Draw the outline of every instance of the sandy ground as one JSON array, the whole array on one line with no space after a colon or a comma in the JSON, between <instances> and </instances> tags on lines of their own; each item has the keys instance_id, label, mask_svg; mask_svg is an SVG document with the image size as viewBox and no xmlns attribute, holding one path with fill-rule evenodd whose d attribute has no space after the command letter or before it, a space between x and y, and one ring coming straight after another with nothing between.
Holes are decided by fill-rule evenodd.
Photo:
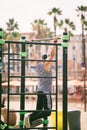
<instances>
[{"instance_id":1,"label":"sandy ground","mask_svg":"<svg viewBox=\"0 0 87 130\"><path fill-rule=\"evenodd\" d=\"M84 106L83 102L82 102L79 100L71 100L73 101L69 101L68 104L68 111L80 110L82 113L84 110ZM36 97L35 99L31 97L28 97L28 99L25 99L25 110L35 110L36 102ZM20 110L20 98L19 97L15 97L11 96L10 101L9 105L10 103L10 108L13 108L15 110ZM62 111L62 103L61 98L58 103L58 111ZM53 123L54 125L52 117L52 115L49 119L49 125L47 126L52 127L53 127ZM17 125L20 120L20 115L21 114L17 113ZM56 109L55 105L56 107L55 103L55 99L53 99L53 104L52 109L55 110ZM87 130L87 125L86 127L85 125L86 129L85 128L80 130ZM7 104L7 99L6 101L6 106ZM72 95L71 98L72 99L73 99Z\"/></svg>"}]
</instances>

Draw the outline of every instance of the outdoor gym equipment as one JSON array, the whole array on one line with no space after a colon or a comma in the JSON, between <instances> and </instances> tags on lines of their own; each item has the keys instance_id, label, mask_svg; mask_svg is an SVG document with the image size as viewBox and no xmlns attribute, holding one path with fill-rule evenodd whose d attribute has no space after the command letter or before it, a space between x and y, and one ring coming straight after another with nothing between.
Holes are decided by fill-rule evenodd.
<instances>
[{"instance_id":1,"label":"outdoor gym equipment","mask_svg":"<svg viewBox=\"0 0 87 130\"><path fill-rule=\"evenodd\" d=\"M33 45L51 45L56 47L56 55L55 60L51 61L54 62L56 65L56 75L51 78L53 78L57 79L56 80L56 91L55 93L51 93L51 95L55 95L56 99L56 109L54 110L55 112L56 123L55 127L50 127L46 126L48 125L47 121L48 119L44 121L46 122L41 124L43 124L43 128L41 129L45 130L50 129L54 129L58 130L58 126L59 128L57 121L58 123L58 113L57 115L58 109L58 90L57 86L58 82L57 84L58 74L57 76L58 72L57 68L58 62L58 55L57 50L58 52L57 46L62 46L63 48L63 87L64 85L63 94L63 110L62 114L63 124L63 130L67 130L67 53L68 43L68 39L67 32L64 32L63 35L62 39L62 43L55 44L53 43L45 43L41 42L43 43L37 42L29 42L25 40L26 39L22 37L22 40L20 41L5 41L5 45L6 44L8 44L8 67L10 66L10 62L13 60L18 61L20 61L21 67L21 74L19 77L18 75L14 76L10 76L10 72L8 69L8 105L7 103L8 107L8 115L9 113L9 105L10 101L9 99L12 94L13 96L13 93L9 92L9 88L10 78L19 78L21 79L20 83L21 81L21 92L17 94L18 93L14 93L14 95L20 95L20 110L16 110L15 112L25 112L21 114L20 115L20 119L19 123L20 125L20 129L23 129L23 125L24 115L26 112L32 112L32 110L25 110L25 94L26 96L25 91L25 78L38 78L40 77L30 76L31 75L27 76L25 74L25 61L33 61L30 59L25 58L27 57L26 49L26 45L30 45L29 46L32 44ZM20 59L14 59L10 58L11 54L10 49L10 44L20 44L21 46L21 51L18 55L20 56ZM28 94L32 95L36 95L33 93L27 93L28 96ZM0 50L0 58L2 54L2 50ZM0 42L1 47L4 42ZM0 83L1 85L2 79L2 78L0 78ZM3 75L1 73L0 77ZM1 63L2 61L2 60L0 61ZM38 129L40 128L35 128ZM16 55L15 53L14 55ZM1 90L1 86L0 88ZM1 93L0 95L1 97ZM51 111L53 111L52 109Z\"/></svg>"}]
</instances>

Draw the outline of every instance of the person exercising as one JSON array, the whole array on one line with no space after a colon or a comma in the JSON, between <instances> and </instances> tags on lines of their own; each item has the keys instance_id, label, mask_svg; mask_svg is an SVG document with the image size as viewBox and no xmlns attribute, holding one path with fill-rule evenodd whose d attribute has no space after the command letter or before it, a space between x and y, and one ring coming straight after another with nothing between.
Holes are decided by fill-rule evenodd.
<instances>
[{"instance_id":1,"label":"person exercising","mask_svg":"<svg viewBox=\"0 0 87 130\"><path fill-rule=\"evenodd\" d=\"M46 54L42 56L42 61L40 62L35 60L39 60L38 59L38 58L34 51L33 47L31 47L32 49L31 53L33 61L34 59L35 61L34 62L36 67L35 68L36 71L39 78L38 79L38 87L36 92L37 94L37 101L36 110L30 114L25 117L24 122L24 128L30 128L32 126L32 122L36 120L41 118L45 118L49 116L50 116L52 108L51 90L52 86L52 62L46 61L47 57L47 54ZM49 60L53 60L56 50L56 48L57 47L53 46L51 51L50 53ZM58 43L57 42L57 39L59 38L54 38L54 44Z\"/></svg>"}]
</instances>

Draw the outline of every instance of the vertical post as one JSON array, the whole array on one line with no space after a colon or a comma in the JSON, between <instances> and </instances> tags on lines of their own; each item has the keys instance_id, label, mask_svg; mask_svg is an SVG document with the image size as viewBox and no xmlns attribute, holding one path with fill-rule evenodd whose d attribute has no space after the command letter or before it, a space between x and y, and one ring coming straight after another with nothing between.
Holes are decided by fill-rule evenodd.
<instances>
[{"instance_id":1,"label":"vertical post","mask_svg":"<svg viewBox=\"0 0 87 130\"><path fill-rule=\"evenodd\" d=\"M21 41L22 41L22 48L21 47L22 52L20 53L21 57L21 96L20 101L21 99L20 104L20 109L21 111L25 109L25 93L24 95L25 91L25 60L26 54L25 49L26 51L25 47L25 43L24 44L23 42L25 42L25 38L26 37L22 37ZM20 126L23 127L24 114L20 114Z\"/></svg>"},{"instance_id":2,"label":"vertical post","mask_svg":"<svg viewBox=\"0 0 87 130\"><path fill-rule=\"evenodd\" d=\"M58 123L58 117L59 119L58 114L58 82L57 84L58 78L58 68L57 70L58 62L58 47L57 49L58 46L56 44L55 48L56 46L56 129L60 128L59 127L57 121Z\"/></svg>"},{"instance_id":3,"label":"vertical post","mask_svg":"<svg viewBox=\"0 0 87 130\"><path fill-rule=\"evenodd\" d=\"M67 104L68 106L67 101L67 53L68 41L68 37L67 32L64 32L63 35L63 39L62 37L63 43L62 41L63 53L63 130L67 130Z\"/></svg>"},{"instance_id":4,"label":"vertical post","mask_svg":"<svg viewBox=\"0 0 87 130\"><path fill-rule=\"evenodd\" d=\"M9 41L8 43L8 67L7 65L8 71L7 70L8 74L8 85L7 98L7 109L8 107L7 116L7 127L8 129L9 119L9 114L10 102L10 92L13 92L9 90L11 89L10 86L10 68L9 70L10 66L10 55L11 57L10 52L11 43Z\"/></svg>"},{"instance_id":5,"label":"vertical post","mask_svg":"<svg viewBox=\"0 0 87 130\"><path fill-rule=\"evenodd\" d=\"M1 105L2 95L1 97L2 85L2 45L4 44L3 35L3 31L0 27L0 103ZM1 112L1 106L0 108L0 114ZM1 113L0 115L0 121L1 119Z\"/></svg>"}]
</instances>

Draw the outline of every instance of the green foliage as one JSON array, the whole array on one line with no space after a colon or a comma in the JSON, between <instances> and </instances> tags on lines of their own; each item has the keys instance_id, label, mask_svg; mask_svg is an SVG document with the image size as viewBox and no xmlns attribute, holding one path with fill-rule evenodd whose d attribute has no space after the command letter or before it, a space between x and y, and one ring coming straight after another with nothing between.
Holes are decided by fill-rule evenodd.
<instances>
[{"instance_id":1,"label":"green foliage","mask_svg":"<svg viewBox=\"0 0 87 130\"><path fill-rule=\"evenodd\" d=\"M65 19L65 24L69 26L72 30L76 30L74 29L76 28L73 22L68 19Z\"/></svg>"},{"instance_id":2,"label":"green foliage","mask_svg":"<svg viewBox=\"0 0 87 130\"><path fill-rule=\"evenodd\" d=\"M87 21L84 21L84 25L87 26Z\"/></svg>"},{"instance_id":3,"label":"green foliage","mask_svg":"<svg viewBox=\"0 0 87 130\"><path fill-rule=\"evenodd\" d=\"M59 20L61 21L58 21L57 25L60 27L62 27L64 22L62 21L64 20Z\"/></svg>"},{"instance_id":4,"label":"green foliage","mask_svg":"<svg viewBox=\"0 0 87 130\"><path fill-rule=\"evenodd\" d=\"M10 20L6 23L7 27L7 30L11 32L11 31L18 30L19 29L17 21L16 23L15 21L12 17L12 19L8 19Z\"/></svg>"},{"instance_id":5,"label":"green foliage","mask_svg":"<svg viewBox=\"0 0 87 130\"><path fill-rule=\"evenodd\" d=\"M87 11L87 6L86 6L80 5L82 6L78 6L76 10L78 13L77 17L78 15L81 19L81 23L85 26L87 26L87 21L85 19L86 15L85 14Z\"/></svg>"},{"instance_id":6,"label":"green foliage","mask_svg":"<svg viewBox=\"0 0 87 130\"><path fill-rule=\"evenodd\" d=\"M77 6L77 7L76 11L79 12L83 12L87 11L87 6L80 5L82 6Z\"/></svg>"},{"instance_id":7,"label":"green foliage","mask_svg":"<svg viewBox=\"0 0 87 130\"><path fill-rule=\"evenodd\" d=\"M62 11L58 8L53 7L48 13L48 15L52 15L53 13L53 17L54 29L54 35L56 35L56 32L57 26L61 27L62 25L62 21L60 21L57 19L57 15L62 15Z\"/></svg>"},{"instance_id":8,"label":"green foliage","mask_svg":"<svg viewBox=\"0 0 87 130\"><path fill-rule=\"evenodd\" d=\"M58 8L53 7L48 13L48 15L56 14L61 15L62 15L62 11Z\"/></svg>"}]
</instances>

